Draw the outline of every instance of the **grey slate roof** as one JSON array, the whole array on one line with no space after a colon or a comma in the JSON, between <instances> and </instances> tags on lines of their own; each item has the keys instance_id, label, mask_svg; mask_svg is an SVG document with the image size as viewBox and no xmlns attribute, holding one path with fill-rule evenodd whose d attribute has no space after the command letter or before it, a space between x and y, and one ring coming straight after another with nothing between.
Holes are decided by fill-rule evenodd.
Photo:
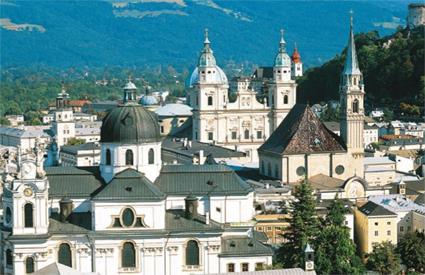
<instances>
[{"instance_id":1,"label":"grey slate roof","mask_svg":"<svg viewBox=\"0 0 425 275\"><path fill-rule=\"evenodd\" d=\"M160 141L160 133L158 120L156 115L152 112L139 105L131 104L126 105L121 105L111 110L104 118L101 129L101 142L108 142L131 143L152 142Z\"/></svg>"},{"instance_id":2,"label":"grey slate roof","mask_svg":"<svg viewBox=\"0 0 425 275\"><path fill-rule=\"evenodd\" d=\"M88 233L91 229L91 212L73 212L68 219L67 222L61 222L58 213L52 213L49 220L49 233L56 234L77 234L81 233L83 234Z\"/></svg>"},{"instance_id":3,"label":"grey slate roof","mask_svg":"<svg viewBox=\"0 0 425 275\"><path fill-rule=\"evenodd\" d=\"M273 255L273 250L268 246L254 239L247 237L232 236L230 237L222 238L222 252L218 255L221 257L239 257L256 255L257 256L266 255L270 256Z\"/></svg>"},{"instance_id":4,"label":"grey slate roof","mask_svg":"<svg viewBox=\"0 0 425 275\"><path fill-rule=\"evenodd\" d=\"M64 197L73 198L88 198L104 185L103 179L101 178L98 167L46 167L45 169L50 186L49 191L49 198L60 198Z\"/></svg>"},{"instance_id":5,"label":"grey slate roof","mask_svg":"<svg viewBox=\"0 0 425 275\"><path fill-rule=\"evenodd\" d=\"M169 195L186 195L190 194L197 195L245 195L254 190L231 169L223 165L170 165L163 166L160 175L155 182L161 191Z\"/></svg>"},{"instance_id":6,"label":"grey slate roof","mask_svg":"<svg viewBox=\"0 0 425 275\"><path fill-rule=\"evenodd\" d=\"M174 209L172 210L167 210L166 213L166 220L165 218L166 229L174 233L181 232L197 232L214 231L219 232L223 231L220 224L212 220L210 220L209 224L206 224L206 220L204 216L197 215L193 220L186 219L184 215L185 214L184 210Z\"/></svg>"},{"instance_id":7,"label":"grey slate roof","mask_svg":"<svg viewBox=\"0 0 425 275\"><path fill-rule=\"evenodd\" d=\"M425 207L425 193L423 193L419 195L418 196L415 200L414 202L417 204L424 205Z\"/></svg>"},{"instance_id":8,"label":"grey slate roof","mask_svg":"<svg viewBox=\"0 0 425 275\"><path fill-rule=\"evenodd\" d=\"M369 201L361 207L358 210L367 216L397 216L397 214L371 201Z\"/></svg>"},{"instance_id":9,"label":"grey slate roof","mask_svg":"<svg viewBox=\"0 0 425 275\"><path fill-rule=\"evenodd\" d=\"M346 146L342 139L324 126L324 125L307 105L296 104L278 127L267 140L258 150L260 152L266 152L283 155L286 154L302 154L309 153L332 152L346 152Z\"/></svg>"},{"instance_id":10,"label":"grey slate roof","mask_svg":"<svg viewBox=\"0 0 425 275\"><path fill-rule=\"evenodd\" d=\"M85 150L90 150L92 151L101 149L99 144L92 142L88 143L86 143L78 145L63 145L61 148L61 152L64 152L72 154L77 154L79 150L80 151Z\"/></svg>"},{"instance_id":11,"label":"grey slate roof","mask_svg":"<svg viewBox=\"0 0 425 275\"><path fill-rule=\"evenodd\" d=\"M93 200L121 200L154 201L160 201L164 199L165 195L148 179L141 173L133 169L129 168L116 174L112 180L101 190L95 195L94 194Z\"/></svg>"}]
</instances>

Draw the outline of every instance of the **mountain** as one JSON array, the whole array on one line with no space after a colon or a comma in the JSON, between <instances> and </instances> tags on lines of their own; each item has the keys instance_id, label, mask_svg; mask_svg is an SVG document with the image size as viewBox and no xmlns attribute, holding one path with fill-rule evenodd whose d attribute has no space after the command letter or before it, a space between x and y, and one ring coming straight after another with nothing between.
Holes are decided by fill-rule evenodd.
<instances>
[{"instance_id":1,"label":"mountain","mask_svg":"<svg viewBox=\"0 0 425 275\"><path fill-rule=\"evenodd\" d=\"M308 66L318 65L332 57L346 45L348 31L348 10L353 9L355 18L355 27L357 32L376 29L383 35L392 33L398 25L405 25L408 1L285 1L263 0L254 1L176 0L130 0L110 1L92 0L88 1L72 0L63 1L41 0L24 1L2 0L0 6L1 66L25 66L41 64L56 67L83 66L139 66L159 64L169 64L177 68L194 66L199 52L202 46L204 28L208 28L217 59L220 64L230 62L266 65L271 63L277 50L280 29L285 28L285 39L288 44L288 50L291 52L296 41L304 62Z\"/></svg>"}]
</instances>

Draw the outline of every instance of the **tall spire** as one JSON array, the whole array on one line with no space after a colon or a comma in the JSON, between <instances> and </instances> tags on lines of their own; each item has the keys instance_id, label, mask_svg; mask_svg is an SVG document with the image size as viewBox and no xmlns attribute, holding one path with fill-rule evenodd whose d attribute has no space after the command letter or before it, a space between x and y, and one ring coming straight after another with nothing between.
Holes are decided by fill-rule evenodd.
<instances>
[{"instance_id":1,"label":"tall spire","mask_svg":"<svg viewBox=\"0 0 425 275\"><path fill-rule=\"evenodd\" d=\"M282 29L280 30L281 36L281 38L279 44L279 52L283 53L284 52L287 50L285 49L286 43L284 39L284 30Z\"/></svg>"},{"instance_id":2,"label":"tall spire","mask_svg":"<svg viewBox=\"0 0 425 275\"><path fill-rule=\"evenodd\" d=\"M201 54L199 58L198 66L212 66L216 65L216 61L212 50L210 46L210 43L208 35L208 29L206 28L204 32L205 39L204 40L204 46L202 50Z\"/></svg>"},{"instance_id":3,"label":"tall spire","mask_svg":"<svg viewBox=\"0 0 425 275\"><path fill-rule=\"evenodd\" d=\"M344 67L343 72L343 74L348 75L359 75L361 74L358 63L355 45L354 35L353 28L353 12L351 9L350 14L350 31L347 49L346 58Z\"/></svg>"},{"instance_id":4,"label":"tall spire","mask_svg":"<svg viewBox=\"0 0 425 275\"><path fill-rule=\"evenodd\" d=\"M291 63L291 59L290 58L286 52L286 47L285 49L286 43L284 39L284 31L282 28L280 31L281 36L279 44L279 50L276 56L274 66L285 66L290 67Z\"/></svg>"}]
</instances>

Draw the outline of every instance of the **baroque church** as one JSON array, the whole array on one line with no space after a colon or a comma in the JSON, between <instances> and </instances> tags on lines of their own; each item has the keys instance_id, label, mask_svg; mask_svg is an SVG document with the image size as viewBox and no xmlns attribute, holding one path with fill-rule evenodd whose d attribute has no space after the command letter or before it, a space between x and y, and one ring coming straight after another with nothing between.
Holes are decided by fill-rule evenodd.
<instances>
[{"instance_id":1,"label":"baroque church","mask_svg":"<svg viewBox=\"0 0 425 275\"><path fill-rule=\"evenodd\" d=\"M18 152L12 168L7 170L2 179L4 185L3 204L4 219L1 225L0 254L2 274L30 274L55 262L63 264L85 273L102 274L134 274L155 275L208 274L232 271L251 271L272 263L272 251L252 228L254 190L230 169L222 165L162 165L159 123L155 116L136 102L136 89L133 83L128 83L124 89L124 103L110 111L104 119L101 129L101 163L99 167L43 167L43 148L37 145L33 152Z\"/></svg>"},{"instance_id":2,"label":"baroque church","mask_svg":"<svg viewBox=\"0 0 425 275\"><path fill-rule=\"evenodd\" d=\"M364 123L364 99L365 93L362 73L359 67L354 40L353 20L351 16L350 29L345 64L341 75L339 92L340 96L340 128L341 136L336 135L321 122L308 105L296 104L278 127L258 150L260 163L259 170L261 175L277 179L286 184L295 185L306 178L319 193L327 192L321 195L321 199L333 199L337 194L340 198L355 199L362 198L375 194L383 194L389 191L379 186L371 186L363 179L364 161L363 131Z\"/></svg>"},{"instance_id":3,"label":"baroque church","mask_svg":"<svg viewBox=\"0 0 425 275\"><path fill-rule=\"evenodd\" d=\"M190 91L188 97L189 104L193 109L193 118L192 139L195 140L241 151L246 153L248 162L258 162L257 150L279 125L296 103L296 83L295 78L302 75L302 64L300 56L296 47L291 59L286 50L286 44L282 32L278 51L272 68L261 68L256 71L272 71L268 80L265 74L256 74L252 77L240 77L233 79L230 85L227 77L223 70L218 66L211 47L207 32L206 30L204 46L199 57L198 63L190 78ZM263 86L266 81L268 95L261 104L256 97L262 92L258 88ZM229 86L236 96L235 102L229 102Z\"/></svg>"}]
</instances>

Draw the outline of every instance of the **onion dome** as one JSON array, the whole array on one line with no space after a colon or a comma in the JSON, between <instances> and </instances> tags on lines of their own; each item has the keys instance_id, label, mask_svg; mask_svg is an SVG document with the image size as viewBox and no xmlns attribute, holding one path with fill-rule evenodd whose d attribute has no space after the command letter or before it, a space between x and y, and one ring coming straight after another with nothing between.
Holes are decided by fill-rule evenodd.
<instances>
[{"instance_id":1,"label":"onion dome","mask_svg":"<svg viewBox=\"0 0 425 275\"><path fill-rule=\"evenodd\" d=\"M198 66L194 70L191 75L189 83L189 86L192 87L200 82L200 74L205 74L205 82L209 84L228 84L228 79L224 72L217 64L214 56L213 51L210 46L210 42L208 36L208 31L206 28L205 33L204 47L201 52L198 62Z\"/></svg>"},{"instance_id":2,"label":"onion dome","mask_svg":"<svg viewBox=\"0 0 425 275\"><path fill-rule=\"evenodd\" d=\"M290 67L291 65L291 60L289 56L286 52L286 51L285 47L286 43L283 37L283 30L281 30L281 39L279 45L279 51L277 55L276 56L274 66L277 67Z\"/></svg>"},{"instance_id":3,"label":"onion dome","mask_svg":"<svg viewBox=\"0 0 425 275\"><path fill-rule=\"evenodd\" d=\"M297 48L296 43L294 49L292 56L291 55L292 62L294 62L296 64L301 63L301 58Z\"/></svg>"}]
</instances>

